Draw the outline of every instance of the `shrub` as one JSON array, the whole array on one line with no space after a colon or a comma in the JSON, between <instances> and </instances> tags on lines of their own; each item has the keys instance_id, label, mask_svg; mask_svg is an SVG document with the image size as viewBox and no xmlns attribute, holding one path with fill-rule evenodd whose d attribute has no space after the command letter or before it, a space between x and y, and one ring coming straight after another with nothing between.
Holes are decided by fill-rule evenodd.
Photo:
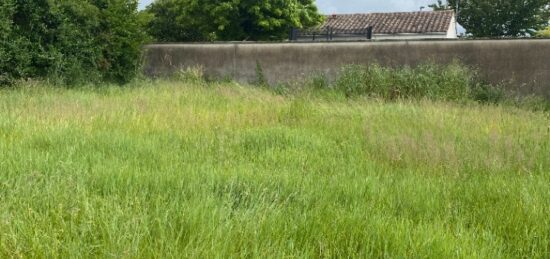
<instances>
[{"instance_id":1,"label":"shrub","mask_svg":"<svg viewBox=\"0 0 550 259\"><path fill-rule=\"evenodd\" d=\"M495 86L487 84L483 84L479 83L474 85L472 89L472 98L476 101L486 103L491 103L496 104L505 100L506 96L501 86Z\"/></svg>"},{"instance_id":2,"label":"shrub","mask_svg":"<svg viewBox=\"0 0 550 259\"><path fill-rule=\"evenodd\" d=\"M539 38L550 38L550 27L548 27L544 30L542 30L538 32L536 36Z\"/></svg>"},{"instance_id":3,"label":"shrub","mask_svg":"<svg viewBox=\"0 0 550 259\"><path fill-rule=\"evenodd\" d=\"M97 39L100 44L102 51L102 56L100 60L103 65L101 69L104 79L121 83L127 82L136 76L139 71L141 65L142 51L143 46L149 39L148 35L143 29L148 19L146 15L137 11L138 0L94 0L97 2L104 2L99 4L101 12L100 17L101 21L100 26L101 33Z\"/></svg>"},{"instance_id":4,"label":"shrub","mask_svg":"<svg viewBox=\"0 0 550 259\"><path fill-rule=\"evenodd\" d=\"M0 5L0 58L0 84L6 84L21 78L47 78L69 84L81 81L96 81L103 80L121 83L129 81L137 72L140 65L141 49L147 38L141 27L145 20L137 13L137 0L71 0L59 1L37 0L32 1L18 0L5 0Z\"/></svg>"},{"instance_id":5,"label":"shrub","mask_svg":"<svg viewBox=\"0 0 550 259\"><path fill-rule=\"evenodd\" d=\"M17 78L22 78L26 76L28 72L27 70L31 60L28 52L23 50L28 43L24 38L14 33L13 28L13 19L15 11L15 4L13 0L6 0L1 2L0 3L0 85L10 84Z\"/></svg>"}]
</instances>

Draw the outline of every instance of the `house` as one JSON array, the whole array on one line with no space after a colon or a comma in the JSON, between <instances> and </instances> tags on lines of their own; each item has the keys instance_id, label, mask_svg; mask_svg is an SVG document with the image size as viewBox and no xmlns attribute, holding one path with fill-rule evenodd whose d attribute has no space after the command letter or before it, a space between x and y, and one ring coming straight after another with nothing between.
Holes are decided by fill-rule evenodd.
<instances>
[{"instance_id":1,"label":"house","mask_svg":"<svg viewBox=\"0 0 550 259\"><path fill-rule=\"evenodd\" d=\"M369 27L372 27L371 39L380 40L437 39L452 39L457 38L456 20L454 11L451 10L447 11L431 11L409 12L382 13L344 14L326 15L325 23L315 30L311 30L299 33L295 39L300 40L365 40L369 31Z\"/></svg>"}]
</instances>

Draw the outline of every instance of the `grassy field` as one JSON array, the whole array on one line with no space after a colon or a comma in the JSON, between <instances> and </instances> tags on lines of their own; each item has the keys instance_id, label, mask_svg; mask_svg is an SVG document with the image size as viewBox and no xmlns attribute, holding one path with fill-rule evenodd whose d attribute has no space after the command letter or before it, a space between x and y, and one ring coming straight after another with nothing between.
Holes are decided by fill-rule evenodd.
<instances>
[{"instance_id":1,"label":"grassy field","mask_svg":"<svg viewBox=\"0 0 550 259\"><path fill-rule=\"evenodd\" d=\"M549 258L550 253L550 121L548 113L528 111L510 107L423 101L384 102L365 98L348 98L328 90L314 94L278 95L268 90L227 83L205 85L170 82L152 82L125 87L81 88L22 87L0 90L0 257L50 258L55 257L174 258L284 257L483 258Z\"/></svg>"}]
</instances>

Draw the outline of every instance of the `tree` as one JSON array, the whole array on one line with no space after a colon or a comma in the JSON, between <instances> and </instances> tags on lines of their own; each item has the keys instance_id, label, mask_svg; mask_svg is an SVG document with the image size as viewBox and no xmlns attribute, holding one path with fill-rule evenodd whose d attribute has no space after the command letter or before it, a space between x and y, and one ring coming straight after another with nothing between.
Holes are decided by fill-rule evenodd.
<instances>
[{"instance_id":1,"label":"tree","mask_svg":"<svg viewBox=\"0 0 550 259\"><path fill-rule=\"evenodd\" d=\"M247 0L158 0L148 7L146 12L154 17L150 22L148 26L149 33L159 41L167 42L182 41L245 40L277 40L284 39L288 34L289 28L294 27L301 28L319 25L323 20L323 16L319 14L314 0L275 0L269 1Z\"/></svg>"},{"instance_id":2,"label":"tree","mask_svg":"<svg viewBox=\"0 0 550 259\"><path fill-rule=\"evenodd\" d=\"M143 29L143 22L137 10L137 0L1 0L0 5L0 84L4 85L21 78L47 78L70 84L80 81L95 81L104 80L122 83L130 80L138 71L141 59L142 46L148 38Z\"/></svg>"},{"instance_id":3,"label":"tree","mask_svg":"<svg viewBox=\"0 0 550 259\"><path fill-rule=\"evenodd\" d=\"M448 0L448 6L455 10L458 2L458 22L470 33L477 37L528 36L534 35L537 31L548 25L548 21L550 17L550 5L548 0Z\"/></svg>"},{"instance_id":4,"label":"tree","mask_svg":"<svg viewBox=\"0 0 550 259\"><path fill-rule=\"evenodd\" d=\"M102 75L102 79L119 83L123 83L127 82L136 76L140 71L143 45L150 40L149 36L143 29L148 21L148 17L138 11L138 0L92 0L91 2L100 9L99 18L99 25L96 32L95 45L102 50L98 65L99 70Z\"/></svg>"},{"instance_id":5,"label":"tree","mask_svg":"<svg viewBox=\"0 0 550 259\"><path fill-rule=\"evenodd\" d=\"M15 34L14 29L13 22L15 11L15 0L6 0L1 2L0 3L0 85L6 85L18 78L24 77L27 73L27 69L31 61L29 53L25 51L21 51L23 46L27 45L29 41L25 41L20 35Z\"/></svg>"}]
</instances>

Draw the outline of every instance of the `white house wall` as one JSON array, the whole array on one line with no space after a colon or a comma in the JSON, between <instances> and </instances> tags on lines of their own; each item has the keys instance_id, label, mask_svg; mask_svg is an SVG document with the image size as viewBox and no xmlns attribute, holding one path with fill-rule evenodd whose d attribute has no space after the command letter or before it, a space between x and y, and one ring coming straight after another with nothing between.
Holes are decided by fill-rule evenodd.
<instances>
[{"instance_id":1,"label":"white house wall","mask_svg":"<svg viewBox=\"0 0 550 259\"><path fill-rule=\"evenodd\" d=\"M449 30L447 32L447 38L451 39L455 39L458 38L457 33L457 28L456 17L457 16L453 15L449 28Z\"/></svg>"}]
</instances>

